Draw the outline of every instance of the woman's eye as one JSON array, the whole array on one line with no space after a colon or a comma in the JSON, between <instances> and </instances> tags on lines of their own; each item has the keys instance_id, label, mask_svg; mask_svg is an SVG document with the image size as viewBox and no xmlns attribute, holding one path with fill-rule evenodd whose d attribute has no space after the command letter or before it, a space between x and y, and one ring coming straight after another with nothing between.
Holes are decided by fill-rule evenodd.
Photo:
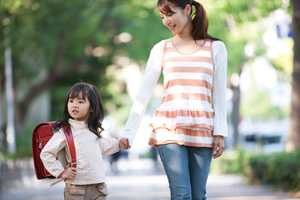
<instances>
[{"instance_id":1,"label":"woman's eye","mask_svg":"<svg viewBox=\"0 0 300 200\"><path fill-rule=\"evenodd\" d=\"M73 103L73 100L71 99L69 99L69 103Z\"/></svg>"},{"instance_id":2,"label":"woman's eye","mask_svg":"<svg viewBox=\"0 0 300 200\"><path fill-rule=\"evenodd\" d=\"M169 17L170 17L175 13L170 12L165 15Z\"/></svg>"}]
</instances>

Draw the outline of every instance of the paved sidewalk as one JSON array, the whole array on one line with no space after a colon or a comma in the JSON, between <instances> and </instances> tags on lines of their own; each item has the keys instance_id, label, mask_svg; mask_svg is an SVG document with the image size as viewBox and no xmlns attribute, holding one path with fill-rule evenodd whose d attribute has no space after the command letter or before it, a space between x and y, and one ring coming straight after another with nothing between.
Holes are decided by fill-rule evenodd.
<instances>
[{"instance_id":1,"label":"paved sidewalk","mask_svg":"<svg viewBox=\"0 0 300 200\"><path fill-rule=\"evenodd\" d=\"M160 166L154 166L150 160L138 160L134 161L122 161L118 163L118 167L120 170L118 174L114 174L110 172L107 178L107 182L110 194L107 200L166 200L170 199L169 196L168 186L166 178ZM245 184L242 177L229 175L219 176L211 175L208 180L208 200L296 200L296 198L291 198L285 193L275 191L263 186L250 186ZM63 183L60 183L52 187L45 181L39 181L31 176L27 176L21 180L23 184L13 188L4 188L0 196L0 200L63 200Z\"/></svg>"},{"instance_id":2,"label":"paved sidewalk","mask_svg":"<svg viewBox=\"0 0 300 200\"><path fill-rule=\"evenodd\" d=\"M271 189L264 186L250 186L244 183L243 178L239 176L227 175L216 176L212 175L213 176L209 176L208 183L208 200L295 200L296 198L287 197L289 196L286 193L275 191ZM164 200L170 200L166 177L163 175L154 175L152 176L128 176L110 177L108 183L110 187L111 194L108 200L157 200L155 199Z\"/></svg>"}]
</instances>

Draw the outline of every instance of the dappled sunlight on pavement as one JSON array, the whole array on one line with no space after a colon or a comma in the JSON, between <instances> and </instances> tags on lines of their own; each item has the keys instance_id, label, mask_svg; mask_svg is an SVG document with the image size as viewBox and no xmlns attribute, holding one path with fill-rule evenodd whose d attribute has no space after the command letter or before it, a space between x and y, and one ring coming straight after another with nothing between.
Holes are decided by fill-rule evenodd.
<instances>
[{"instance_id":1,"label":"dappled sunlight on pavement","mask_svg":"<svg viewBox=\"0 0 300 200\"><path fill-rule=\"evenodd\" d=\"M108 200L169 200L169 194L167 180L159 162L155 164L150 159L138 160L121 160L117 164L117 171L108 171L107 183L109 191ZM296 200L296 198L291 198L285 193L276 191L264 186L250 186L245 184L242 177L233 175L210 175L208 181L208 200ZM19 177L19 183L14 188L12 184L7 184L13 180L7 179L4 183L10 187L4 187L0 196L0 200L63 200L63 191L64 183L59 183L51 188L48 180L46 181L35 180L32 169L28 171L19 172L19 175L25 177ZM22 168L17 168L18 170L22 170ZM27 166L25 170L29 170Z\"/></svg>"},{"instance_id":2,"label":"dappled sunlight on pavement","mask_svg":"<svg viewBox=\"0 0 300 200\"><path fill-rule=\"evenodd\" d=\"M266 186L254 185L247 185L242 177L233 175L222 175L218 176L210 175L208 182L208 194L209 200L293 200L297 198L290 198L286 193L280 192Z\"/></svg>"},{"instance_id":3,"label":"dappled sunlight on pavement","mask_svg":"<svg viewBox=\"0 0 300 200\"><path fill-rule=\"evenodd\" d=\"M259 195L260 196L251 197L247 196L231 197L225 197L213 198L210 199L214 200L276 200L274 199L279 200L293 200L289 198L274 197L273 195L269 196L265 196Z\"/></svg>"}]
</instances>

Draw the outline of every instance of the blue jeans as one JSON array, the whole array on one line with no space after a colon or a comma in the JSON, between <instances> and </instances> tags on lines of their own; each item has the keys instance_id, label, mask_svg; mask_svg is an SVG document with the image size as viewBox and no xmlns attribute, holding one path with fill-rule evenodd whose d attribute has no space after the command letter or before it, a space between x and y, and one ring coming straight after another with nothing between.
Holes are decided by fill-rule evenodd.
<instances>
[{"instance_id":1,"label":"blue jeans","mask_svg":"<svg viewBox=\"0 0 300 200\"><path fill-rule=\"evenodd\" d=\"M206 200L206 185L211 161L212 157L212 149L203 147L189 147L176 144L167 144L165 145L159 145L157 148L165 170L168 179L171 196L171 200Z\"/></svg>"}]
</instances>

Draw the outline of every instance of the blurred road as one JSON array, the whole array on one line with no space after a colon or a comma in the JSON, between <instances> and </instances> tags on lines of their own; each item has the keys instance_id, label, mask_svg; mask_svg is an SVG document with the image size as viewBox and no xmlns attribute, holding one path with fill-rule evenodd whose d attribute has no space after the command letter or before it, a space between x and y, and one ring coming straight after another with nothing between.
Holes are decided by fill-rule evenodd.
<instances>
[{"instance_id":1,"label":"blurred road","mask_svg":"<svg viewBox=\"0 0 300 200\"><path fill-rule=\"evenodd\" d=\"M156 166L151 160L130 160L132 161L122 160L118 162L114 172L108 170L107 182L110 194L107 200L168 200L169 198L168 184L159 162ZM208 200L292 200L297 199L290 197L285 193L274 191L264 186L250 186L244 183L242 177L230 175L220 175L222 176L210 175L208 182ZM23 167L29 171L20 176L17 182L13 184L9 184L9 180L6 180L2 186L2 189L0 197L1 200L63 200L63 183L60 183L52 187L49 186L49 182L36 180L32 175L32 171L30 168L30 164L25 165L24 161ZM23 170L18 170L19 172Z\"/></svg>"}]
</instances>

